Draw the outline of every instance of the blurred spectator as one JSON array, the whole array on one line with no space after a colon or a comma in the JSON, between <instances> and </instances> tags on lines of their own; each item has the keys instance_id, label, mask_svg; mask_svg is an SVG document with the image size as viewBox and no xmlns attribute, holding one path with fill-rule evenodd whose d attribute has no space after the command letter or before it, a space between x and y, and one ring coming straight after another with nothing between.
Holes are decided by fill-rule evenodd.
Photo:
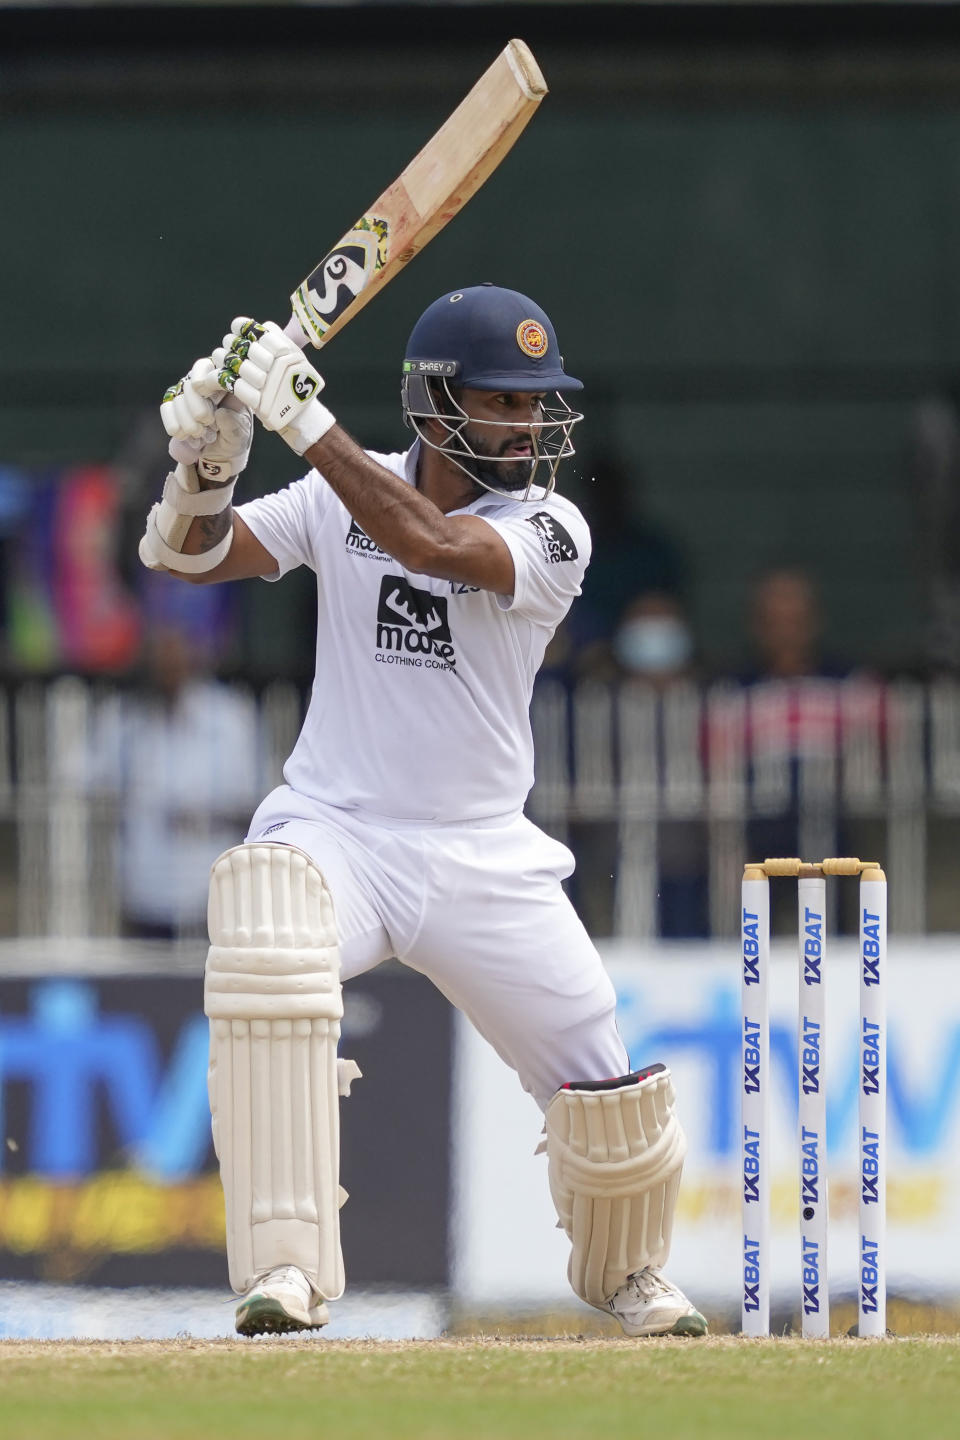
<instances>
[{"instance_id":1,"label":"blurred spectator","mask_svg":"<svg viewBox=\"0 0 960 1440\"><path fill-rule=\"evenodd\" d=\"M679 595L683 579L683 566L679 549L668 535L643 514L643 473L611 454L595 456L589 486L577 499L591 527L592 557L585 577L583 594L575 601L568 616L552 640L545 661L545 669L570 679L590 669L596 648L608 645L629 604L647 593Z\"/></svg>"},{"instance_id":2,"label":"blurred spectator","mask_svg":"<svg viewBox=\"0 0 960 1440\"><path fill-rule=\"evenodd\" d=\"M742 747L753 802L768 813L752 814L747 823L746 843L750 858L797 855L810 860L847 852L851 845L841 823L837 789L838 763L843 745L859 731L876 733L882 722L882 693L868 676L849 680L852 667L824 650L824 621L818 588L811 574L797 565L774 567L758 576L751 593L748 626L754 649L753 661L739 678L747 688L745 710L733 696L728 712L721 704L711 710L710 754L715 762L733 747ZM774 925L791 925L789 887L773 887Z\"/></svg>"},{"instance_id":3,"label":"blurred spectator","mask_svg":"<svg viewBox=\"0 0 960 1440\"><path fill-rule=\"evenodd\" d=\"M255 700L216 679L210 665L224 634L223 604L229 590L185 586L153 573L145 581L144 688L115 693L102 708L95 739L93 778L95 790L113 799L118 808L117 870L124 934L168 939L205 935L208 868L219 853L244 839L247 821L264 787Z\"/></svg>"},{"instance_id":4,"label":"blurred spectator","mask_svg":"<svg viewBox=\"0 0 960 1440\"><path fill-rule=\"evenodd\" d=\"M841 677L848 669L822 653L823 620L817 588L811 576L800 567L784 566L765 571L757 580L751 594L749 628L755 651L755 666L742 677L748 684L764 679L818 676Z\"/></svg>"},{"instance_id":5,"label":"blurred spectator","mask_svg":"<svg viewBox=\"0 0 960 1440\"><path fill-rule=\"evenodd\" d=\"M578 676L602 680L643 679L661 690L681 680L694 678L694 642L691 627L680 599L675 594L652 589L630 600L620 616L610 637L586 648L576 667Z\"/></svg>"}]
</instances>

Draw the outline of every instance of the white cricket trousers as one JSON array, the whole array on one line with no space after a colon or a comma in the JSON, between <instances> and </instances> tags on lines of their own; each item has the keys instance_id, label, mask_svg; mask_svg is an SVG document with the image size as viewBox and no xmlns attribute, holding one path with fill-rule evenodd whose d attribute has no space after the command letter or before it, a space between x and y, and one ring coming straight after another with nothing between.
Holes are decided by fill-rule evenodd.
<instances>
[{"instance_id":1,"label":"white cricket trousers","mask_svg":"<svg viewBox=\"0 0 960 1440\"><path fill-rule=\"evenodd\" d=\"M342 979L346 982L393 956L428 979L465 1015L518 1076L542 1109L566 1081L603 1079L627 1073L630 1064L615 1024L615 992L598 954L560 885L575 867L570 851L520 815L471 822L424 825L336 809L282 786L266 797L253 818L247 840L292 844L309 854L322 872L332 896L339 935Z\"/></svg>"}]
</instances>

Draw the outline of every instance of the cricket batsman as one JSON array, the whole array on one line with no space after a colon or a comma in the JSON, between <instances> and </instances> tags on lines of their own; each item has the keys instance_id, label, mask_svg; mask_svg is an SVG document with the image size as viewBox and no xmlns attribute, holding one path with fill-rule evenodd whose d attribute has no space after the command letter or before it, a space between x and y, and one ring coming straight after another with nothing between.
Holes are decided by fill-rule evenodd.
<instances>
[{"instance_id":1,"label":"cricket batsman","mask_svg":"<svg viewBox=\"0 0 960 1440\"><path fill-rule=\"evenodd\" d=\"M339 1227L339 1095L346 1094L357 1067L337 1058L342 984L393 956L429 978L491 1044L544 1111L549 1188L571 1246L569 1281L580 1299L615 1317L628 1336L704 1335L707 1321L664 1275L685 1147L669 1070L660 1063L633 1070L616 1027L614 987L561 885L574 867L569 850L537 829L522 812L535 772L528 703L546 646L579 591L590 554L590 533L578 509L553 488L579 416L567 403L582 384L565 371L554 326L533 299L488 283L444 294L415 323L402 363L402 412L413 443L398 454L366 452L341 428L320 397L325 383L300 349L274 324L236 319L221 346L167 392L160 409L176 465L149 516L139 552L144 563L193 583L280 578L298 565L315 571L317 590L316 673L306 720L277 787L256 810L245 843L222 854L211 870L205 1009L210 1022L209 1098L226 1205L229 1271L242 1335L322 1327L345 1286ZM232 508L234 486L248 460L255 418L304 457L305 476L282 491Z\"/></svg>"}]
</instances>

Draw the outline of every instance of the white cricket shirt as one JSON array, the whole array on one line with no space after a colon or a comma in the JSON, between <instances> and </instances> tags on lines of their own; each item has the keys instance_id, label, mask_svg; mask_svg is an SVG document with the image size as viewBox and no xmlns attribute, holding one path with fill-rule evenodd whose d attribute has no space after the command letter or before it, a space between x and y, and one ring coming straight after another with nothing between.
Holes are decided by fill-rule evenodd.
<instances>
[{"instance_id":1,"label":"white cricket shirt","mask_svg":"<svg viewBox=\"0 0 960 1440\"><path fill-rule=\"evenodd\" d=\"M520 503L488 493L457 513L481 515L505 539L514 560L516 583L512 598L408 571L369 539L316 470L284 490L238 507L238 513L279 565L277 579L301 563L316 571L318 599L317 662L309 709L300 736L283 770L287 784L300 793L338 807L382 817L425 822L465 821L520 811L534 780L529 705L533 683L548 641L579 591L590 553L589 529L575 505L557 495ZM402 454L368 454L392 473L414 484L419 444Z\"/></svg>"}]
</instances>

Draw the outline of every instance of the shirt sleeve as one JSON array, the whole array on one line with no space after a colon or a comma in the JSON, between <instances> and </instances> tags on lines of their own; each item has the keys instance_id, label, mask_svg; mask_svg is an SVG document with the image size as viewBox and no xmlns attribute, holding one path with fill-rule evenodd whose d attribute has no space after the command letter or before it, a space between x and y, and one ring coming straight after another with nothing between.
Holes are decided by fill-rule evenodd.
<instances>
[{"instance_id":1,"label":"shirt sleeve","mask_svg":"<svg viewBox=\"0 0 960 1440\"><path fill-rule=\"evenodd\" d=\"M513 596L498 596L500 608L522 615L536 623L556 627L566 614L573 600L581 591L583 576L590 558L591 544L588 526L576 508L568 504L562 511L546 504L529 515L484 517L508 545L514 562L515 584Z\"/></svg>"},{"instance_id":2,"label":"shirt sleeve","mask_svg":"<svg viewBox=\"0 0 960 1440\"><path fill-rule=\"evenodd\" d=\"M278 573L264 578L274 581L301 565L317 569L314 544L329 492L317 472L311 471L308 475L277 492L250 501L236 507L236 512L277 562Z\"/></svg>"}]
</instances>

